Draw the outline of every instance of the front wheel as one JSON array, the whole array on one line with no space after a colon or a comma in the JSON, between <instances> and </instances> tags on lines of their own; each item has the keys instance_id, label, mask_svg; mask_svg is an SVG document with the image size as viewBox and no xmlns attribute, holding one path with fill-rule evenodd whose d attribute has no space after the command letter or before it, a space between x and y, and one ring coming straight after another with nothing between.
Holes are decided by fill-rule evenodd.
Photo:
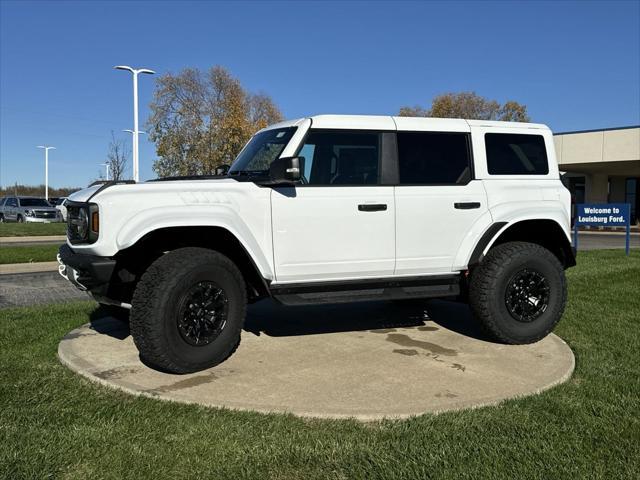
<instances>
[{"instance_id":1,"label":"front wheel","mask_svg":"<svg viewBox=\"0 0 640 480\"><path fill-rule=\"evenodd\" d=\"M175 250L162 256L151 265L141 278L134 293L130 315L130 330L142 360L155 368L174 373L190 373L217 365L230 356L238 346L246 310L246 287L241 273L232 261L222 254L207 249L190 247Z\"/></svg>"},{"instance_id":2,"label":"front wheel","mask_svg":"<svg viewBox=\"0 0 640 480\"><path fill-rule=\"evenodd\" d=\"M507 242L491 249L480 265L473 270L469 287L469 303L474 313L489 334L500 342L511 344L524 344L536 342L549 334L561 318L565 307L567 296L567 286L563 267L553 253L539 245L525 242Z\"/></svg>"},{"instance_id":3,"label":"front wheel","mask_svg":"<svg viewBox=\"0 0 640 480\"><path fill-rule=\"evenodd\" d=\"M16 220L17 220L18 223L24 223L24 220L22 216L20 215L18 215Z\"/></svg>"}]
</instances>

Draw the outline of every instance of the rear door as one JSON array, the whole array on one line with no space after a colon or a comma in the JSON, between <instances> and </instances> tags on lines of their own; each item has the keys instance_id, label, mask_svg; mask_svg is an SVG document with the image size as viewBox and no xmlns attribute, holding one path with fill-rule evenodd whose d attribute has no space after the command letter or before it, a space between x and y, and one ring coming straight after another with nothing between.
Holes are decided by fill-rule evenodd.
<instances>
[{"instance_id":1,"label":"rear door","mask_svg":"<svg viewBox=\"0 0 640 480\"><path fill-rule=\"evenodd\" d=\"M5 217L9 220L15 221L17 219L17 215L18 205L17 198L11 197L7 199L5 207Z\"/></svg>"},{"instance_id":2,"label":"rear door","mask_svg":"<svg viewBox=\"0 0 640 480\"><path fill-rule=\"evenodd\" d=\"M302 184L292 187L274 189L271 196L275 271L277 283L340 280L393 276L395 261L395 220L394 187L382 185L383 144L388 134L377 131L339 130L315 130L311 128L299 152L304 176Z\"/></svg>"},{"instance_id":3,"label":"rear door","mask_svg":"<svg viewBox=\"0 0 640 480\"><path fill-rule=\"evenodd\" d=\"M463 243L471 237L477 238L491 222L484 188L481 181L474 179L470 129L465 120L448 120L444 121L396 117L398 128L397 136L398 148L399 182L395 190L396 208L396 275L415 275L452 272L461 269L456 260L457 254Z\"/></svg>"}]
</instances>

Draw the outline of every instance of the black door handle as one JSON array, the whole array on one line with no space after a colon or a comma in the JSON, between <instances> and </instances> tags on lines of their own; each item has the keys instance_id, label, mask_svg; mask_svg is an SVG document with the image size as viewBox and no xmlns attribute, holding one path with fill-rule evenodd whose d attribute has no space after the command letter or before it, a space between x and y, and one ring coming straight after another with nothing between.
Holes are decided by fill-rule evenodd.
<instances>
[{"instance_id":1,"label":"black door handle","mask_svg":"<svg viewBox=\"0 0 640 480\"><path fill-rule=\"evenodd\" d=\"M387 210L387 205L385 204L361 204L359 205L358 206L358 210L361 211L366 212L383 211Z\"/></svg>"},{"instance_id":2,"label":"black door handle","mask_svg":"<svg viewBox=\"0 0 640 480\"><path fill-rule=\"evenodd\" d=\"M481 205L480 202L458 202L453 204L456 209L473 209L480 208Z\"/></svg>"}]
</instances>

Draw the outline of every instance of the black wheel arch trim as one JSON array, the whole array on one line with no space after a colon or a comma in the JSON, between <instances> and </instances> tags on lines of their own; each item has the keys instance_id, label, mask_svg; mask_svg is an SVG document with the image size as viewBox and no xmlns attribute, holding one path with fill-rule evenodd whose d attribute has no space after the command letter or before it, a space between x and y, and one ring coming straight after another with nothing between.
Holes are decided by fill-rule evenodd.
<instances>
[{"instance_id":1,"label":"black wheel arch trim","mask_svg":"<svg viewBox=\"0 0 640 480\"><path fill-rule=\"evenodd\" d=\"M511 228L524 222L537 221L544 221L553 222L560 230L560 225L552 219L531 219L520 221L510 224L507 222L495 222L486 230L476 245L468 262L468 266L474 266L482 262L484 256L483 252L489 244L499 239L498 235L505 225L509 225L503 233L508 232ZM576 265L576 249L572 246L567 238L563 234L562 239L562 243L557 250L554 252L566 269ZM543 242L537 241L532 242L548 248ZM515 239L522 241L528 241L526 239Z\"/></svg>"},{"instance_id":2,"label":"black wheel arch trim","mask_svg":"<svg viewBox=\"0 0 640 480\"><path fill-rule=\"evenodd\" d=\"M468 263L470 265L474 265L480 263L484 257L483 253L485 249L490 242L495 238L498 233L508 222L495 222L487 229L478 242L472 253Z\"/></svg>"}]
</instances>

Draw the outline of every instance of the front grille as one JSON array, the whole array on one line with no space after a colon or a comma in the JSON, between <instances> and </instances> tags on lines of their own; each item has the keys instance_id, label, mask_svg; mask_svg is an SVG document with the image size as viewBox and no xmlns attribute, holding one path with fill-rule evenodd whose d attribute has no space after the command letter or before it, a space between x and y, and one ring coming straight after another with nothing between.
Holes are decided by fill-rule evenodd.
<instances>
[{"instance_id":1,"label":"front grille","mask_svg":"<svg viewBox=\"0 0 640 480\"><path fill-rule=\"evenodd\" d=\"M57 217L56 212L52 211L49 211L35 210L35 217L38 218L49 219L53 219Z\"/></svg>"}]
</instances>

